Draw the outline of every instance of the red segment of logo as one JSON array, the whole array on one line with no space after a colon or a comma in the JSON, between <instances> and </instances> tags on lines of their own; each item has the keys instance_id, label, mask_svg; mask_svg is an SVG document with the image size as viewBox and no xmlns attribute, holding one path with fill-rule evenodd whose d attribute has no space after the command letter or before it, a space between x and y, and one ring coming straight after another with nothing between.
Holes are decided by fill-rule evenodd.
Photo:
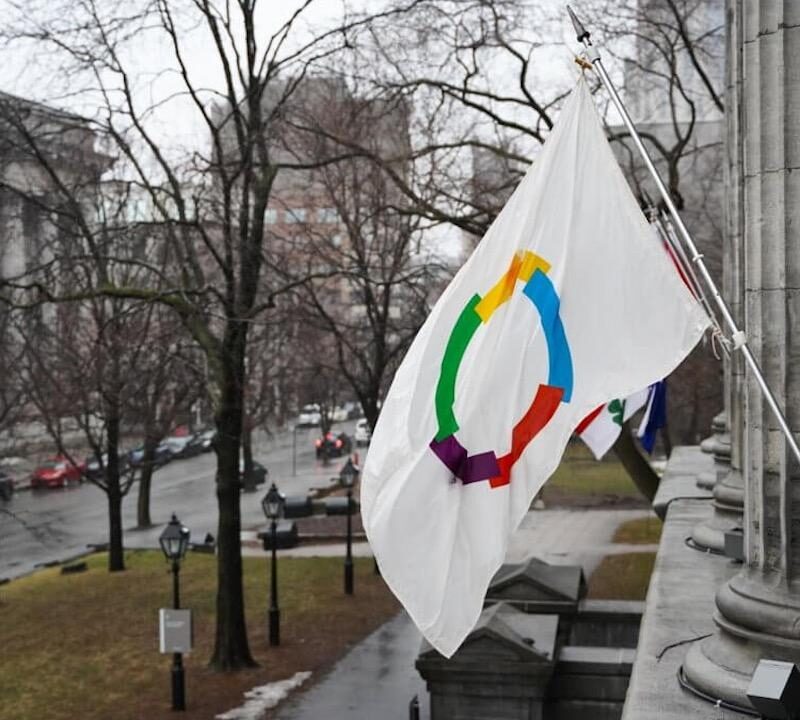
<instances>
[{"instance_id":1,"label":"red segment of logo","mask_svg":"<svg viewBox=\"0 0 800 720\"><path fill-rule=\"evenodd\" d=\"M574 432L575 434L580 435L594 420L601 412L605 406L605 404L601 404L584 418L575 429Z\"/></svg>"},{"instance_id":2,"label":"red segment of logo","mask_svg":"<svg viewBox=\"0 0 800 720\"><path fill-rule=\"evenodd\" d=\"M556 412L564 394L564 388L541 384L538 389L533 402L526 413L515 426L512 433L512 440L511 451L497 460L501 475L489 479L490 487L495 488L509 484L511 468L521 455L528 444L547 424Z\"/></svg>"}]
</instances>

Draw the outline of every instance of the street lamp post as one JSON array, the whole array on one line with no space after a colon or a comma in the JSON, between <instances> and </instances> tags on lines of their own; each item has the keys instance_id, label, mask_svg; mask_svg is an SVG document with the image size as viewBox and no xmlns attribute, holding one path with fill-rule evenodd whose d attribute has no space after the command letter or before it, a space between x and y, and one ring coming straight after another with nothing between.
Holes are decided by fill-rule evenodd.
<instances>
[{"instance_id":1,"label":"street lamp post","mask_svg":"<svg viewBox=\"0 0 800 720\"><path fill-rule=\"evenodd\" d=\"M351 458L349 458L340 472L340 482L345 486L347 493L347 519L346 552L344 567L344 588L345 594L352 595L354 591L352 548L352 490L359 473Z\"/></svg>"},{"instance_id":2,"label":"street lamp post","mask_svg":"<svg viewBox=\"0 0 800 720\"><path fill-rule=\"evenodd\" d=\"M190 535L188 528L184 527L173 512L172 517L158 540L167 560L171 562L173 578L173 609L180 609L180 594L179 581L180 563L188 548ZM172 709L182 711L186 710L185 697L185 683L182 653L177 652L173 654L173 662L171 672L172 702Z\"/></svg>"},{"instance_id":3,"label":"street lamp post","mask_svg":"<svg viewBox=\"0 0 800 720\"><path fill-rule=\"evenodd\" d=\"M273 482L269 490L262 500L262 508L266 517L270 522L271 554L271 577L270 600L268 612L269 638L269 645L274 646L280 645L280 613L278 605L276 545L277 545L277 520L283 513L285 499Z\"/></svg>"},{"instance_id":4,"label":"street lamp post","mask_svg":"<svg viewBox=\"0 0 800 720\"><path fill-rule=\"evenodd\" d=\"M292 456L292 476L295 477L296 475L297 436L298 426L296 423L293 427L293 433Z\"/></svg>"}]
</instances>

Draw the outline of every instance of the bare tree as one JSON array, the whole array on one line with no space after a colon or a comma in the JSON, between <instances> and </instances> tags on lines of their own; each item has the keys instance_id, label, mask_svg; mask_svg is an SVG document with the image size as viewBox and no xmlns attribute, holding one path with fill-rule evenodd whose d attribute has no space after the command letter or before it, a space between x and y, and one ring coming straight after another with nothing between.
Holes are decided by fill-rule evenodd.
<instances>
[{"instance_id":1,"label":"bare tree","mask_svg":"<svg viewBox=\"0 0 800 720\"><path fill-rule=\"evenodd\" d=\"M175 316L162 306L154 304L148 307L151 320L150 335L147 346L137 365L129 415L142 430L142 455L139 467L139 486L137 498L137 527L142 528L151 527L150 497L153 474L157 467L156 451L159 444L175 425L177 420L205 391L203 369L197 365L197 353L192 351L196 349Z\"/></svg>"},{"instance_id":2,"label":"bare tree","mask_svg":"<svg viewBox=\"0 0 800 720\"><path fill-rule=\"evenodd\" d=\"M420 244L420 216L405 211L394 187L379 167L362 161L348 161L329 166L319 171L317 179L324 192L323 209L332 215L332 222L303 224L295 240L302 246L307 262L324 271L324 277L316 277L309 267L303 272L309 279L299 287L295 312L307 325L302 338L307 345L315 345L314 352L308 354L318 386L314 400L320 403L323 414L323 433L329 428L328 416L344 395L354 393L369 423L373 428L379 413L380 401L399 362L428 313L431 290L436 288L437 273L442 267Z\"/></svg>"},{"instance_id":3,"label":"bare tree","mask_svg":"<svg viewBox=\"0 0 800 720\"><path fill-rule=\"evenodd\" d=\"M30 389L31 399L61 455L74 466L85 469L83 459L77 456L74 443L67 438L77 431L82 439L81 447L89 447L90 456L97 460L101 472L84 476L106 493L108 504L109 530L109 548L108 565L110 571L124 570L122 504L135 479L135 472L121 458L120 440L125 410L135 385L131 380L136 376L138 361L146 334L146 318L143 312L134 310L129 301L98 297L90 301L59 307L55 318L43 322L33 307L23 314L17 326L17 336L25 351L17 372Z\"/></svg>"},{"instance_id":4,"label":"bare tree","mask_svg":"<svg viewBox=\"0 0 800 720\"><path fill-rule=\"evenodd\" d=\"M93 289L96 295L161 303L174 311L207 358L209 386L217 426L218 579L215 647L210 665L225 671L254 665L246 634L242 583L239 462L246 382L245 361L250 326L286 287L281 278L271 278L264 298L262 276L265 240L265 212L277 173L290 171L294 163L273 161L269 140L272 128L288 107L286 103L310 68L327 61L348 42L348 35L368 21L365 17L349 20L331 30L293 35L310 3L306 3L270 36L263 32L259 20L262 3L257 0L230 5L207 0L136 2L123 9L98 0L61 4L50 1L29 3L3 31L7 42L36 43L39 52L70 75L72 96L85 89L81 99L94 110L91 118L117 156L113 172L142 188L154 219L165 230L164 257L136 259L149 278L134 285L107 278ZM180 154L166 146L149 119L174 97L183 98L211 144ZM154 73L160 77L173 70L180 87L164 99L139 91L142 79L131 59L143 37L170 48L171 60ZM74 216L84 254L96 251L94 227L62 181L59 171L36 151L34 137L30 149ZM186 49L189 32L202 41L222 80L218 88L208 89L205 78L194 71ZM44 282L16 283L55 301L72 300L69 292L54 293ZM403 14L403 6L388 12Z\"/></svg>"}]
</instances>

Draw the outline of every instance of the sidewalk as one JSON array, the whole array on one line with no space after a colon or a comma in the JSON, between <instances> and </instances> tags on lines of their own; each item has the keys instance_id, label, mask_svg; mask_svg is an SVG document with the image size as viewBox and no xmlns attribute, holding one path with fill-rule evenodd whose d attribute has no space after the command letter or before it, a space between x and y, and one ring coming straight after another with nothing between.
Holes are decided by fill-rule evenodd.
<instances>
[{"instance_id":1,"label":"sidewalk","mask_svg":"<svg viewBox=\"0 0 800 720\"><path fill-rule=\"evenodd\" d=\"M428 719L429 703L426 689L414 666L422 636L404 612L380 628L352 649L323 678L314 678L308 691L298 693L271 716L277 720L408 720L408 703L415 694L419 697L421 718ZM647 545L616 545L611 542L615 529L626 520L653 515L649 510L544 510L530 512L512 539L507 558L508 562L520 562L532 554L554 564L581 564L587 577L605 555L623 552L646 552L653 549ZM342 544L299 547L279 552L286 555L334 555L342 553ZM370 555L368 543L359 543L354 546L354 554ZM262 550L253 549L251 554L263 554Z\"/></svg>"},{"instance_id":2,"label":"sidewalk","mask_svg":"<svg viewBox=\"0 0 800 720\"><path fill-rule=\"evenodd\" d=\"M356 646L339 661L329 673L306 692L297 695L282 706L272 717L277 720L409 720L408 705L416 694L420 700L421 718L429 718L426 685L414 669L414 662L420 646L421 637L406 613L402 611L398 616L386 623Z\"/></svg>"}]
</instances>

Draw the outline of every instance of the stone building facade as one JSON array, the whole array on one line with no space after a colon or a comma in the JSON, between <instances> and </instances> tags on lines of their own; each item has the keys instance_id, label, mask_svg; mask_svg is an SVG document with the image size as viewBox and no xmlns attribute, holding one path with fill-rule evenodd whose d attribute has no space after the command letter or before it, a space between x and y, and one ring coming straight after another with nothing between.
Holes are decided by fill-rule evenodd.
<instances>
[{"instance_id":1,"label":"stone building facade","mask_svg":"<svg viewBox=\"0 0 800 720\"><path fill-rule=\"evenodd\" d=\"M687 450L670 463L657 502L667 520L649 593L624 718L684 718L711 713L710 701L731 712L754 711L746 695L756 666L763 659L800 663L800 555L797 550L800 527L800 468L750 372L735 352L726 369L726 408L731 447L731 470L720 477L714 492L716 502L720 483L742 488L744 557L739 564L724 555L700 554L683 544L686 530L712 519L713 507L695 485L697 474L709 461ZM800 314L800 225L796 216L800 207L800 184L796 171L800 149L800 76L795 61L800 53L800 6L792 2L728 0L726 10L729 43L726 102L726 194L725 295L747 334L749 344L795 435L800 427L800 348L795 330ZM654 664L652 654L670 637L683 643L672 647L668 661Z\"/></svg>"}]
</instances>

